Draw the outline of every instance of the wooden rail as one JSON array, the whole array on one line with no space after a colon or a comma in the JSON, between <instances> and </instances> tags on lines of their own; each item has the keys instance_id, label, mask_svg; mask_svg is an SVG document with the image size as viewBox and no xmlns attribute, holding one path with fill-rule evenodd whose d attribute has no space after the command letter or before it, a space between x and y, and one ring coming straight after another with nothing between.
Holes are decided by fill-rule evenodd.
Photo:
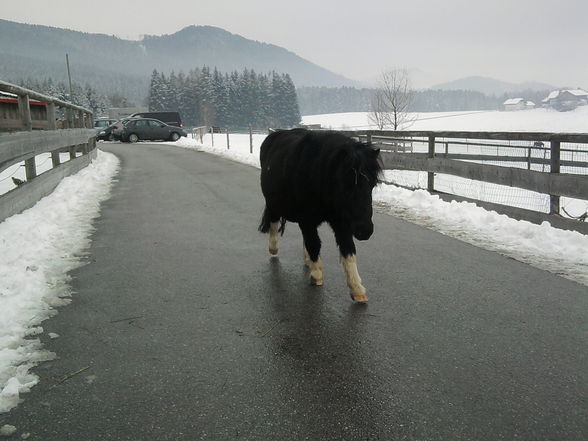
<instances>
[{"instance_id":1,"label":"wooden rail","mask_svg":"<svg viewBox=\"0 0 588 441\"><path fill-rule=\"evenodd\" d=\"M200 127L195 127L192 129L191 136L194 139L199 138L201 143L203 142L203 138L204 136L208 131L208 127L206 126L198 126Z\"/></svg>"},{"instance_id":2,"label":"wooden rail","mask_svg":"<svg viewBox=\"0 0 588 441\"><path fill-rule=\"evenodd\" d=\"M575 167L588 170L588 161L561 160L561 153L573 151L561 147L561 143L572 143L585 145L587 149L579 151L588 155L588 133L578 134L534 132L464 132L400 131L384 131L367 130L363 131L342 131L347 135L378 144L382 147L382 161L385 169L396 169L428 172L427 190L435 193L435 174L441 173L479 181L520 188L548 195L550 199L550 213L541 213L519 208L490 203L481 204L519 219L524 219L538 223L548 221L561 228L572 229L588 234L588 223L568 219L560 216L560 196L588 200L588 174L561 173L561 167ZM473 145L499 148L526 149L528 153L524 156L480 154L448 153L448 145L453 144L459 145ZM515 141L549 143L549 147L472 142L468 140ZM396 149L399 142L405 142L426 144L426 152L415 153L413 149ZM527 168L518 168L484 163L489 161L504 163L526 162ZM531 170L532 163L548 166L549 172L544 172ZM532 148L549 154L548 158L531 157ZM450 199L465 199L455 195L443 195ZM437 146L445 146L441 153L437 151Z\"/></svg>"},{"instance_id":3,"label":"wooden rail","mask_svg":"<svg viewBox=\"0 0 588 441\"><path fill-rule=\"evenodd\" d=\"M15 95L18 102L18 118L0 118L2 132L0 132L0 173L13 165L24 162L26 177L26 181L12 190L0 196L0 222L9 217L33 206L37 201L51 193L63 177L73 174L89 164L96 155L96 132L93 126L93 115L90 110L0 80L0 91ZM31 98L39 102L34 104L46 106L46 124L34 125L31 115ZM51 153L52 169L41 174L37 174L35 157L44 153ZM69 152L68 162L61 163L60 152ZM58 120L58 109L62 109L64 120ZM32 130L40 126L46 127L46 130Z\"/></svg>"},{"instance_id":4,"label":"wooden rail","mask_svg":"<svg viewBox=\"0 0 588 441\"><path fill-rule=\"evenodd\" d=\"M230 150L230 134L243 134L243 131L231 131L230 127L225 127L222 129L219 127L213 127L203 126L201 127L196 127L192 129L192 138L199 137L202 144L203 140L203 136L206 134L210 134L211 138L211 144L214 148L214 134L216 133L220 136L224 129L224 133L226 138L226 146L227 150ZM265 130L263 131L258 131L254 130L252 126L248 126L247 131L249 135L249 144L250 148L249 150L252 155L254 146L253 140L253 134L257 134L261 133L265 134ZM270 128L268 131L270 133L275 130Z\"/></svg>"}]
</instances>

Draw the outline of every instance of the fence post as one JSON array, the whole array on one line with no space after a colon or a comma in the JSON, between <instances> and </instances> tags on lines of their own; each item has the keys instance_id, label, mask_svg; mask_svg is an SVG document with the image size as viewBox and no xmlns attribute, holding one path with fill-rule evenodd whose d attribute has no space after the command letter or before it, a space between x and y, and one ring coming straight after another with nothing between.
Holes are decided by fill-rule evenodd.
<instances>
[{"instance_id":1,"label":"fence post","mask_svg":"<svg viewBox=\"0 0 588 441\"><path fill-rule=\"evenodd\" d=\"M23 124L24 130L28 131L32 131L32 119L30 109L30 100L28 95L18 95L18 105L19 115L21 120ZM29 181L37 176L36 171L36 167L35 158L34 157L25 160L25 168L26 180Z\"/></svg>"},{"instance_id":2,"label":"fence post","mask_svg":"<svg viewBox=\"0 0 588 441\"><path fill-rule=\"evenodd\" d=\"M550 145L551 156L550 163L550 173L555 174L560 173L560 150L561 144L559 140L551 140ZM560 214L560 196L550 194L550 214Z\"/></svg>"},{"instance_id":3,"label":"fence post","mask_svg":"<svg viewBox=\"0 0 588 441\"><path fill-rule=\"evenodd\" d=\"M56 128L56 114L55 103L51 102L47 104L47 116L48 130L55 130Z\"/></svg>"},{"instance_id":4,"label":"fence post","mask_svg":"<svg viewBox=\"0 0 588 441\"><path fill-rule=\"evenodd\" d=\"M210 128L211 140L211 144L213 148L214 146L214 130L212 126Z\"/></svg>"},{"instance_id":5,"label":"fence post","mask_svg":"<svg viewBox=\"0 0 588 441\"><path fill-rule=\"evenodd\" d=\"M433 136L429 136L428 141L428 158L430 158L431 159L435 157L435 137ZM427 177L428 175L427 182L427 189L430 193L434 191L434 172L428 172Z\"/></svg>"},{"instance_id":6,"label":"fence post","mask_svg":"<svg viewBox=\"0 0 588 441\"><path fill-rule=\"evenodd\" d=\"M71 128L70 124L71 116L70 118L71 112L71 111L67 106L65 109L65 119L63 122L63 127L64 129L68 129Z\"/></svg>"},{"instance_id":7,"label":"fence post","mask_svg":"<svg viewBox=\"0 0 588 441\"><path fill-rule=\"evenodd\" d=\"M49 102L46 107L47 111L47 116L48 130L56 130L56 116L55 103ZM51 153L52 165L54 168L60 165L60 160L59 151L53 151Z\"/></svg>"},{"instance_id":8,"label":"fence post","mask_svg":"<svg viewBox=\"0 0 588 441\"><path fill-rule=\"evenodd\" d=\"M250 146L250 152L252 155L253 151L253 141L252 132L252 128L253 127L249 126L249 130Z\"/></svg>"},{"instance_id":9,"label":"fence post","mask_svg":"<svg viewBox=\"0 0 588 441\"><path fill-rule=\"evenodd\" d=\"M32 131L32 121L30 109L30 101L28 95L18 95L18 105L19 115L21 120L23 124L24 130L28 131Z\"/></svg>"},{"instance_id":10,"label":"fence post","mask_svg":"<svg viewBox=\"0 0 588 441\"><path fill-rule=\"evenodd\" d=\"M226 127L226 131L227 145L227 150L231 149L230 148L229 137L229 129L230 128Z\"/></svg>"}]
</instances>

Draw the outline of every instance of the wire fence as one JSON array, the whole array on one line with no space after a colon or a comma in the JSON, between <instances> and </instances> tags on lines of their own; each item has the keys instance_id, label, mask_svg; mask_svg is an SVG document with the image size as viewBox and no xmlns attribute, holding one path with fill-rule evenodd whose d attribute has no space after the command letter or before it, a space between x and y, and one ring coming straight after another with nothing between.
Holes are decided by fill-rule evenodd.
<instances>
[{"instance_id":1,"label":"wire fence","mask_svg":"<svg viewBox=\"0 0 588 441\"><path fill-rule=\"evenodd\" d=\"M519 187L505 179L498 179L488 182L482 178L472 179L464 172L449 174L442 171L454 168L450 163L467 163L497 166L486 174L502 168L526 170L530 173L523 178L528 181L541 180L550 174L588 176L588 136L539 133L426 132L401 132L355 131L345 133L370 141L396 158L402 164L386 168L384 181L413 189L426 189L470 199L543 213L559 214L564 217L586 220L588 209L588 201L564 195L555 196L548 191L534 191L533 185ZM448 161L438 165L436 172L425 162L437 158ZM400 158L414 158L422 167L411 165L404 167ZM554 199L557 200L557 211L554 212ZM552 158L552 151L557 151L557 158ZM578 181L585 185L585 181Z\"/></svg>"}]
</instances>

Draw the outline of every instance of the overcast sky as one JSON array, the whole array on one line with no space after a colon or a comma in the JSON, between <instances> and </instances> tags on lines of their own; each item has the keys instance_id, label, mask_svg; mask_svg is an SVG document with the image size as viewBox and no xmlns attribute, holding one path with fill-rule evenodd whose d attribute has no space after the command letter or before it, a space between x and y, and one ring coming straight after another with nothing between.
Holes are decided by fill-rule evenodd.
<instances>
[{"instance_id":1,"label":"overcast sky","mask_svg":"<svg viewBox=\"0 0 588 441\"><path fill-rule=\"evenodd\" d=\"M127 0L86 2L67 0L28 0L24 3L2 0L0 19L66 28L87 32L114 35L127 39L137 39L146 34L153 35L171 34L189 25L213 25L248 38L281 46L321 66L355 80L366 81L376 78L382 70L395 67L410 68L416 86L421 87L473 75L487 76L511 82L536 81L549 83L555 86L588 87L588 0L368 0L348 2L337 0L301 0L285 2L276 0L209 1L187 0L170 0L159 2Z\"/></svg>"}]
</instances>

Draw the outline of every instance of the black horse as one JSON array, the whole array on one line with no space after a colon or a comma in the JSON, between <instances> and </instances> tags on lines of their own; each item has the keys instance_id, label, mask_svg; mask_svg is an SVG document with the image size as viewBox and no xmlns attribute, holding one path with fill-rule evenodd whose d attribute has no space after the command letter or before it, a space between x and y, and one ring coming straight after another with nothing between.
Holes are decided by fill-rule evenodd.
<instances>
[{"instance_id":1,"label":"black horse","mask_svg":"<svg viewBox=\"0 0 588 441\"><path fill-rule=\"evenodd\" d=\"M358 302L367 302L367 296L357 270L354 237L359 240L367 240L373 234L372 211L372 191L377 183L382 168L378 159L379 150L337 132L315 132L302 129L294 129L274 132L265 139L260 150L261 174L261 186L266 204L259 230L264 233L269 233L269 252L275 255L278 251L278 232L283 234L286 221L297 222L303 235L305 259L310 271L310 284L323 285L322 261L319 256L321 244L317 229L320 224L327 222L332 228L340 251L342 263L352 299Z\"/></svg>"}]
</instances>

